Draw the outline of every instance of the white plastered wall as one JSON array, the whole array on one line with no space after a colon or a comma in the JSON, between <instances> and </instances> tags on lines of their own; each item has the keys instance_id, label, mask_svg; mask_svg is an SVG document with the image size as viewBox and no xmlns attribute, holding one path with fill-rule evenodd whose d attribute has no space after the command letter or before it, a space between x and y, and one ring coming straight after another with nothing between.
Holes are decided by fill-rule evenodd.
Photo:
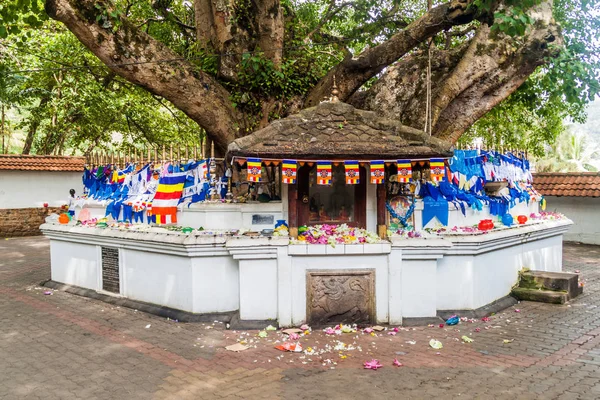
<instances>
[{"instance_id":1,"label":"white plastered wall","mask_svg":"<svg viewBox=\"0 0 600 400\"><path fill-rule=\"evenodd\" d=\"M589 244L600 245L600 198L580 197L559 197L547 196L547 211L555 211L564 214L575 223L563 238L568 241L574 241Z\"/></svg>"},{"instance_id":2,"label":"white plastered wall","mask_svg":"<svg viewBox=\"0 0 600 400\"><path fill-rule=\"evenodd\" d=\"M0 209L33 208L41 208L45 202L52 207L57 207L67 203L70 189L75 189L77 195L82 194L82 172L27 171L0 171Z\"/></svg>"}]
</instances>

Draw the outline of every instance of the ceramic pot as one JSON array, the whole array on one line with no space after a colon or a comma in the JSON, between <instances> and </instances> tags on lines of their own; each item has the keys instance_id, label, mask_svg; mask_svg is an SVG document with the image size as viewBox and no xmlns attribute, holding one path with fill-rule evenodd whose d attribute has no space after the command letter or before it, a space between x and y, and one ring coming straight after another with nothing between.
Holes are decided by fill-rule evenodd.
<instances>
[{"instance_id":1,"label":"ceramic pot","mask_svg":"<svg viewBox=\"0 0 600 400\"><path fill-rule=\"evenodd\" d=\"M493 221L490 219L483 219L485 220L481 220L478 225L478 229L482 231L485 231L493 229L494 227Z\"/></svg>"},{"instance_id":2,"label":"ceramic pot","mask_svg":"<svg viewBox=\"0 0 600 400\"><path fill-rule=\"evenodd\" d=\"M502 216L502 222L505 226L509 227L513 225L514 221L512 215L508 213Z\"/></svg>"}]
</instances>

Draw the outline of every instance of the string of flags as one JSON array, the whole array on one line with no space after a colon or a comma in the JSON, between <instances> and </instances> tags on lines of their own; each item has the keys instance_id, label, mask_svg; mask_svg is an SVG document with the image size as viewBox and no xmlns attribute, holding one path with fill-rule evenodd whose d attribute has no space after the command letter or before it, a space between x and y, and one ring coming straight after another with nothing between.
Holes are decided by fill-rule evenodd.
<instances>
[{"instance_id":1,"label":"string of flags","mask_svg":"<svg viewBox=\"0 0 600 400\"><path fill-rule=\"evenodd\" d=\"M412 170L411 161L409 160L398 160L397 166L398 168L398 182L401 183L408 183L412 181Z\"/></svg>"},{"instance_id":2,"label":"string of flags","mask_svg":"<svg viewBox=\"0 0 600 400\"><path fill-rule=\"evenodd\" d=\"M261 182L262 164L261 159L255 158L248 158L247 161L248 166L247 167L247 173L248 181L253 182Z\"/></svg>"},{"instance_id":3,"label":"string of flags","mask_svg":"<svg viewBox=\"0 0 600 400\"><path fill-rule=\"evenodd\" d=\"M332 178L332 163L329 161L317 161L317 184L322 185L330 185Z\"/></svg>"},{"instance_id":4,"label":"string of flags","mask_svg":"<svg viewBox=\"0 0 600 400\"><path fill-rule=\"evenodd\" d=\"M297 181L298 160L292 160L286 159L282 161L282 183L287 184L295 184ZM317 169L317 185L331 185L332 181L332 161L316 161ZM375 184L382 184L385 180L385 165L389 161L379 160L368 161L370 168L370 183ZM360 172L359 168L360 162L356 160L343 161L345 172L345 178L346 184L353 185L360 183ZM249 182L262 182L262 164L263 160L259 158L247 158L247 178ZM435 182L441 182L446 175L446 169L445 160L441 158L429 159L431 180ZM412 160L406 159L396 161L398 172L398 183L408 183L412 182Z\"/></svg>"},{"instance_id":5,"label":"string of flags","mask_svg":"<svg viewBox=\"0 0 600 400\"><path fill-rule=\"evenodd\" d=\"M383 160L377 160L375 161L371 161L370 163L371 179L371 183L374 184L380 184L384 182L385 178L385 164Z\"/></svg>"},{"instance_id":6,"label":"string of flags","mask_svg":"<svg viewBox=\"0 0 600 400\"><path fill-rule=\"evenodd\" d=\"M431 180L435 182L439 182L443 180L444 177L446 172L444 159L431 159L430 162L430 167L431 173L430 171Z\"/></svg>"}]
</instances>

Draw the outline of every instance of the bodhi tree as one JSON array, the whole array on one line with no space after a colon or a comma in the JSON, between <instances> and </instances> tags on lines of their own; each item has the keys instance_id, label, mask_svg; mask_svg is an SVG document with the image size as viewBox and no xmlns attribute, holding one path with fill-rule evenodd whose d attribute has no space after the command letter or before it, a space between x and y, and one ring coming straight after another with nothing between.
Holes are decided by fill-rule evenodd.
<instances>
[{"instance_id":1,"label":"bodhi tree","mask_svg":"<svg viewBox=\"0 0 600 400\"><path fill-rule=\"evenodd\" d=\"M594 40L564 33L556 17L570 30L594 32L594 1L536 0L452 0L428 5L422 0L361 0L348 2L341 0L300 1L288 0L156 0L152 3L130 0L45 0L45 10L48 16L62 23L116 75L169 101L199 125L222 153L231 141L264 126L273 120L315 105L330 95L335 80L340 99L361 108L374 110L414 128L425 129L435 136L455 143L467 132L472 132L475 123L501 103L508 115L489 113L487 125L519 114L525 108L540 113L534 117L542 120L545 106L555 122L566 116L582 118L582 107L599 92ZM36 1L20 0L21 15L35 23L36 10L27 7Z\"/></svg>"}]
</instances>

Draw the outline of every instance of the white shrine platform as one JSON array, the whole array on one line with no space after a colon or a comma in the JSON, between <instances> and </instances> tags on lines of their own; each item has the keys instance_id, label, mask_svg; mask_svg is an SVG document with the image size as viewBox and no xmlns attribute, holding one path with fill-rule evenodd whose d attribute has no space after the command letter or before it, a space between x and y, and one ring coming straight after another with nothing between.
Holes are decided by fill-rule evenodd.
<instances>
[{"instance_id":1,"label":"white shrine platform","mask_svg":"<svg viewBox=\"0 0 600 400\"><path fill-rule=\"evenodd\" d=\"M289 237L261 237L211 236L197 232L184 234L159 228L139 231L52 224L43 224L40 229L51 241L51 277L52 281L196 314L238 312L241 321L276 320L280 326L294 326L307 321L307 277L312 271L343 272L353 271L374 272L374 323L403 324L403 319L434 317L443 310L474 310L507 296L518 279L518 273L522 268L557 272L562 270L562 239L572 222L567 219L536 222L479 235L455 234L433 238L397 239L377 244L337 245L289 244ZM114 271L118 290L106 291L103 276L103 248L112 249L119 257Z\"/></svg>"}]
</instances>

